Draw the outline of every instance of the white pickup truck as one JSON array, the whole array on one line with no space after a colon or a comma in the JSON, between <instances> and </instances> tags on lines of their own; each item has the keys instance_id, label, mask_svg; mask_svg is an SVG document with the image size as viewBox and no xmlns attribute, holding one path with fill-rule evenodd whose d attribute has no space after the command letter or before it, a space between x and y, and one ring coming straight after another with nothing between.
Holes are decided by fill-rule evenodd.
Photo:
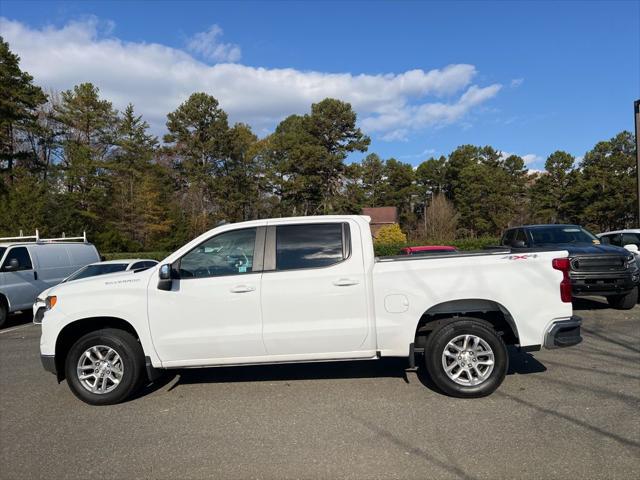
<instances>
[{"instance_id":1,"label":"white pickup truck","mask_svg":"<svg viewBox=\"0 0 640 480\"><path fill-rule=\"evenodd\" d=\"M426 256L375 258L367 216L322 216L263 220L224 225L207 232L170 255L157 267L60 285L50 292L42 324L41 359L45 369L66 380L75 395L89 404L111 404L125 400L143 381L153 381L163 369L236 365L407 357L413 367L416 358L423 362L436 385L447 394L462 397L477 397L490 394L502 383L508 368L507 343L528 351L572 345L580 342L580 319L572 314L569 268L566 251L511 254L508 250Z\"/></svg>"}]
</instances>

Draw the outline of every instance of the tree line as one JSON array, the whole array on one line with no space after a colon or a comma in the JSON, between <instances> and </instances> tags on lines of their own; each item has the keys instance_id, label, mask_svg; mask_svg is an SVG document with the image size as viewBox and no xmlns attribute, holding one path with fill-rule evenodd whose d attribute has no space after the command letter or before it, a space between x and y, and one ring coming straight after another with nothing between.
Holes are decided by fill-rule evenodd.
<instances>
[{"instance_id":1,"label":"tree line","mask_svg":"<svg viewBox=\"0 0 640 480\"><path fill-rule=\"evenodd\" d=\"M368 151L370 139L357 125L356 114L349 103L328 98L312 105L308 114L288 116L268 135L260 139L246 123L231 124L216 98L206 93L194 93L174 111L167 114L166 133L161 140L152 134L148 124L131 104L119 112L92 83L82 83L60 93L43 91L22 68L6 42L0 38L0 237L39 229L42 235L78 234L84 230L102 251L170 250L223 221L231 222L270 217L360 212L363 207L397 206L402 228L412 241L440 241L497 235L508 226L525 223L569 222L582 224L597 231L633 226L637 210L635 191L635 148L633 136L625 130L609 140L597 143L578 164L572 155L558 150L547 158L544 172L531 173L519 155L506 156L490 146L461 145L448 155L425 160L416 167L393 158L384 159L371 152L359 163L347 163L349 154Z\"/></svg>"}]
</instances>

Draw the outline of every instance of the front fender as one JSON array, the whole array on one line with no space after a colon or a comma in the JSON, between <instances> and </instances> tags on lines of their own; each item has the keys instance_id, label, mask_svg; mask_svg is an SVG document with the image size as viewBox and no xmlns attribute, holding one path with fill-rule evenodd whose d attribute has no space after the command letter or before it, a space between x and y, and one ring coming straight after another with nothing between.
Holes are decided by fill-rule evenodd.
<instances>
[{"instance_id":1,"label":"front fender","mask_svg":"<svg viewBox=\"0 0 640 480\"><path fill-rule=\"evenodd\" d=\"M114 318L128 323L137 333L145 355L150 358L154 366L161 366L160 360L153 346L150 335L147 318L147 297L145 280L138 288L96 289L90 292L76 291L64 291L56 292L58 299L56 306L45 313L42 324L42 331L40 349L42 355L55 355L57 338L66 326L79 322L90 322L94 319L103 318Z\"/></svg>"}]
</instances>

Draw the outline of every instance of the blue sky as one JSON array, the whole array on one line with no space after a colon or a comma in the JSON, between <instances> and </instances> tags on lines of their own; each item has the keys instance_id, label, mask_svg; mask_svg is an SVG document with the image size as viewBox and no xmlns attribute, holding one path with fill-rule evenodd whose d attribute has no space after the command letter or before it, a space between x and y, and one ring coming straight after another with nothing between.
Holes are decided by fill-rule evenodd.
<instances>
[{"instance_id":1,"label":"blue sky","mask_svg":"<svg viewBox=\"0 0 640 480\"><path fill-rule=\"evenodd\" d=\"M430 156L446 154L460 144L491 145L503 151L525 156L531 169L541 168L547 155L559 148L580 157L598 141L607 139L624 129L633 130L633 100L640 98L640 1L501 2L219 2L44 2L3 0L0 6L0 32L22 58L23 67L33 74L38 84L58 91L89 80L119 107L131 101L161 135L165 116L193 91L203 90L217 97L234 121L248 121L260 135L267 134L284 115L306 112L312 102L329 95L352 101L364 130L373 137L370 151L416 164Z\"/></svg>"}]
</instances>

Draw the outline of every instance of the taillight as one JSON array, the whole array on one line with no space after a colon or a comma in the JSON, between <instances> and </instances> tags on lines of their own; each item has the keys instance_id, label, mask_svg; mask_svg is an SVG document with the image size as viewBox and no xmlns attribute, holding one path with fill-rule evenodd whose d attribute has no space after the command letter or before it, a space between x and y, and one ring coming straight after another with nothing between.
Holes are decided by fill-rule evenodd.
<instances>
[{"instance_id":1,"label":"taillight","mask_svg":"<svg viewBox=\"0 0 640 480\"><path fill-rule=\"evenodd\" d=\"M562 302L570 303L572 299L572 291L570 277L569 279L570 262L569 258L557 258L552 260L552 264L553 268L562 272L563 274L563 278L560 284L560 293Z\"/></svg>"}]
</instances>

